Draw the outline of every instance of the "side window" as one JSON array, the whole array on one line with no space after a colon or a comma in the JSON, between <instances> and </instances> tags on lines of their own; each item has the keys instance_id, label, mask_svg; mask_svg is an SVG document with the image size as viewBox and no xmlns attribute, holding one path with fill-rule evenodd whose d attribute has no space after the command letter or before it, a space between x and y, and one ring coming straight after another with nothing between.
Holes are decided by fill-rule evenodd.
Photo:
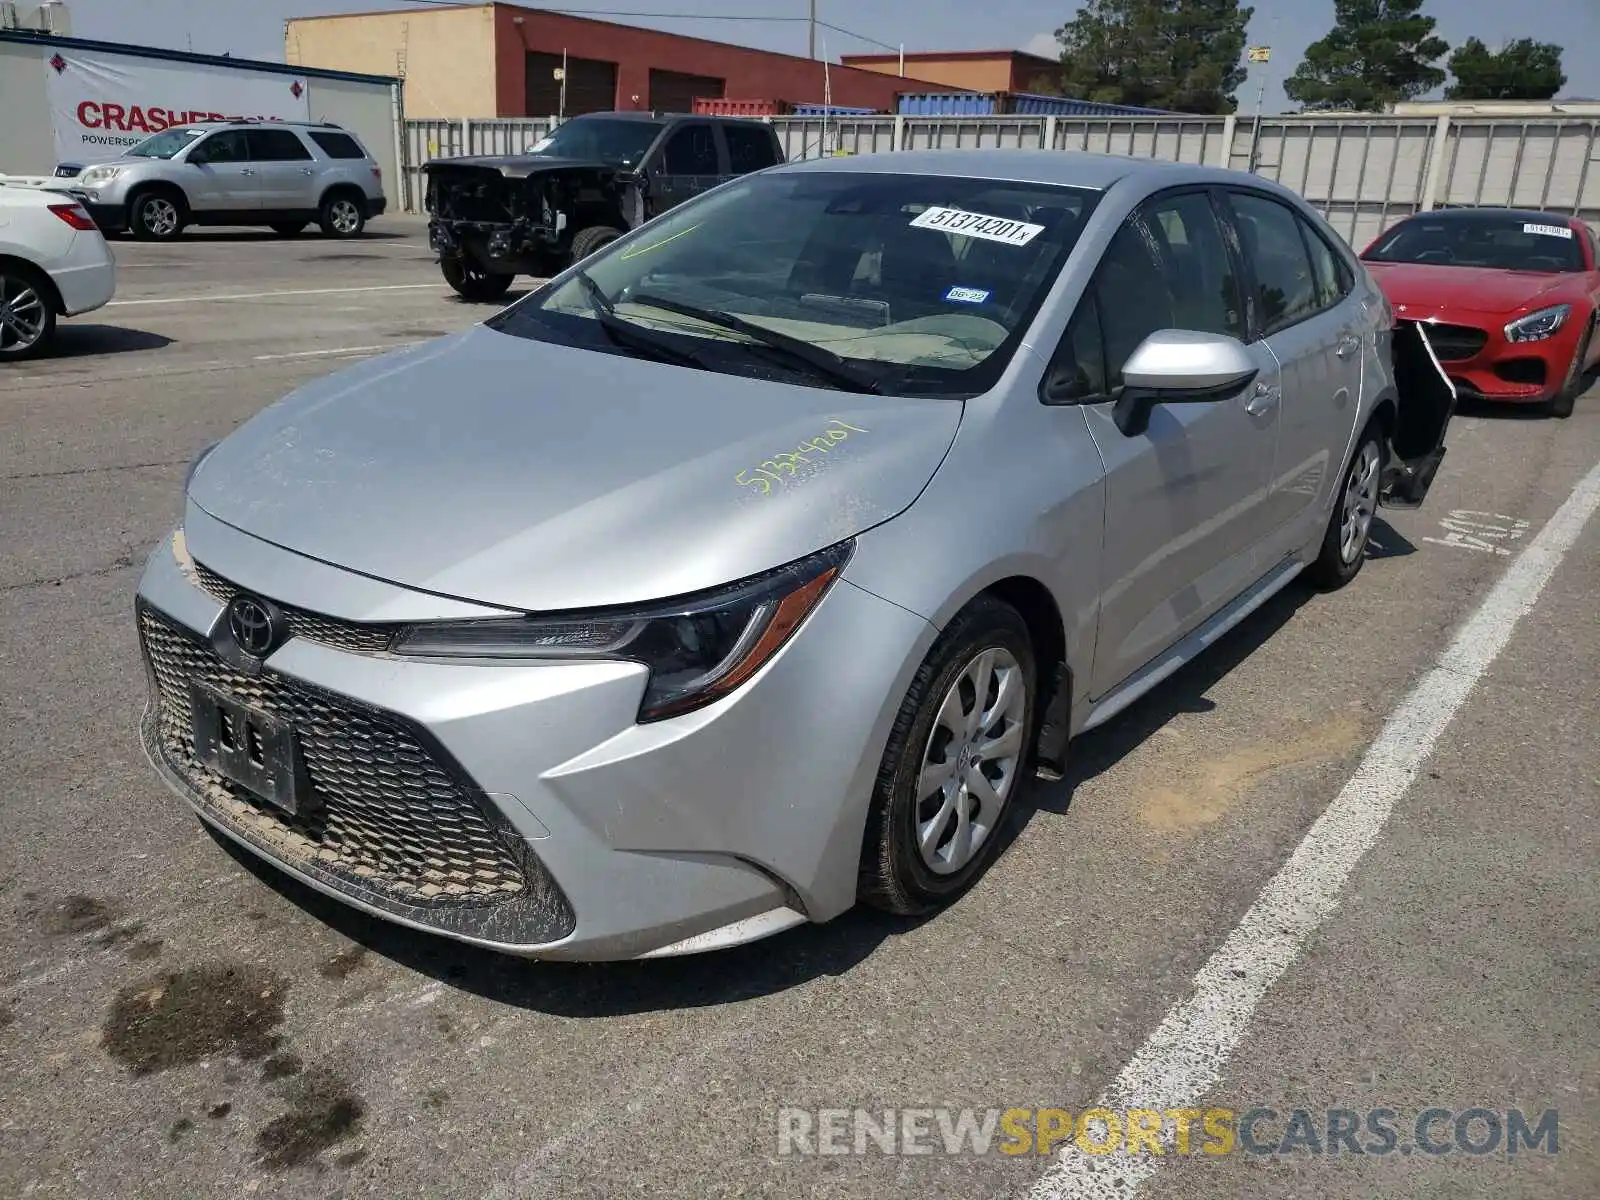
<instances>
[{"instance_id":1,"label":"side window","mask_svg":"<svg viewBox=\"0 0 1600 1200\"><path fill-rule=\"evenodd\" d=\"M744 174L775 165L777 158L771 137L766 127L730 123L723 126L730 162L730 169L733 174Z\"/></svg>"},{"instance_id":2,"label":"side window","mask_svg":"<svg viewBox=\"0 0 1600 1200\"><path fill-rule=\"evenodd\" d=\"M1102 397L1107 394L1105 352L1097 300L1092 289L1084 297L1072 319L1047 371L1044 384L1044 397L1052 403L1075 403Z\"/></svg>"},{"instance_id":3,"label":"side window","mask_svg":"<svg viewBox=\"0 0 1600 1200\"><path fill-rule=\"evenodd\" d=\"M1206 193L1189 193L1156 200L1146 212L1146 221L1157 241L1156 253L1165 266L1174 308L1174 328L1231 335L1243 340L1247 337L1247 325L1240 287L1214 207Z\"/></svg>"},{"instance_id":4,"label":"side window","mask_svg":"<svg viewBox=\"0 0 1600 1200\"><path fill-rule=\"evenodd\" d=\"M322 131L312 131L309 136L330 158L338 160L358 160L363 159L367 156L359 143L348 134Z\"/></svg>"},{"instance_id":5,"label":"side window","mask_svg":"<svg viewBox=\"0 0 1600 1200\"><path fill-rule=\"evenodd\" d=\"M249 161L249 153L244 132L235 129L211 134L190 152L187 161L199 164L223 164Z\"/></svg>"},{"instance_id":6,"label":"side window","mask_svg":"<svg viewBox=\"0 0 1600 1200\"><path fill-rule=\"evenodd\" d=\"M1254 273L1256 290L1253 299L1262 336L1267 336L1314 314L1320 308L1312 264L1300 233L1298 217L1287 207L1264 196L1240 192L1229 197L1237 219L1242 249Z\"/></svg>"},{"instance_id":7,"label":"side window","mask_svg":"<svg viewBox=\"0 0 1600 1200\"><path fill-rule=\"evenodd\" d=\"M264 162L311 160L312 154L292 131L281 129L251 129L247 135L251 160Z\"/></svg>"},{"instance_id":8,"label":"side window","mask_svg":"<svg viewBox=\"0 0 1600 1200\"><path fill-rule=\"evenodd\" d=\"M1331 308L1347 297L1353 286L1353 280L1345 263L1327 242L1323 235L1307 222L1300 219L1300 228L1310 254L1319 310Z\"/></svg>"},{"instance_id":9,"label":"side window","mask_svg":"<svg viewBox=\"0 0 1600 1200\"><path fill-rule=\"evenodd\" d=\"M1160 256L1158 236L1137 216L1125 223L1113 238L1097 270L1093 286L1098 307L1105 350L1105 383L1112 390L1122 385L1122 367L1135 349L1153 332L1178 327L1174 295Z\"/></svg>"},{"instance_id":10,"label":"side window","mask_svg":"<svg viewBox=\"0 0 1600 1200\"><path fill-rule=\"evenodd\" d=\"M663 154L663 169L667 175L717 175L719 171L713 131L709 125L691 124L682 127L669 138Z\"/></svg>"}]
</instances>

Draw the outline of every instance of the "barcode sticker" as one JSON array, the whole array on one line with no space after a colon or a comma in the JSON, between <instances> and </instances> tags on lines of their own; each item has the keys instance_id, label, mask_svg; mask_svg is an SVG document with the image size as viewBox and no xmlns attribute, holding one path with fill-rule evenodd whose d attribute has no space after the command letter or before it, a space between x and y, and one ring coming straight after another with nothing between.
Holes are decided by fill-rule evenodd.
<instances>
[{"instance_id":1,"label":"barcode sticker","mask_svg":"<svg viewBox=\"0 0 1600 1200\"><path fill-rule=\"evenodd\" d=\"M1523 225L1523 233L1560 238L1570 240L1574 237L1574 232L1570 227L1528 223Z\"/></svg>"}]
</instances>

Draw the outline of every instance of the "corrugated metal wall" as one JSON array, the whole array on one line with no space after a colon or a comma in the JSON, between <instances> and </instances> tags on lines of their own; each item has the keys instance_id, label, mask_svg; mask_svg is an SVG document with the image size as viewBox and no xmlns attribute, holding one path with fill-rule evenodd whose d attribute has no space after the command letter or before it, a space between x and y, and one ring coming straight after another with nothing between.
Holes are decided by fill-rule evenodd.
<instances>
[{"instance_id":1,"label":"corrugated metal wall","mask_svg":"<svg viewBox=\"0 0 1600 1200\"><path fill-rule=\"evenodd\" d=\"M772 117L789 159L908 150L999 147L1091 151L1250 170L1287 185L1316 205L1352 244L1361 247L1399 217L1440 205L1516 205L1572 213L1600 225L1600 119L1563 117L1505 118L1288 117L1257 120L1238 117L1049 117L1020 115L985 117ZM409 204L420 207L419 164L430 158L458 154L515 153L533 144L553 126L549 119L408 122Z\"/></svg>"}]
</instances>

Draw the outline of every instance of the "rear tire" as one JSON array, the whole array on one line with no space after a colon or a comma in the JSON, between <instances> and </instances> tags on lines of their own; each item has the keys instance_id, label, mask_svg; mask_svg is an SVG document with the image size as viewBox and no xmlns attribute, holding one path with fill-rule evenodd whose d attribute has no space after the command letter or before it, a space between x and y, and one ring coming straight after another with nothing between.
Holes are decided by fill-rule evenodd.
<instances>
[{"instance_id":1,"label":"rear tire","mask_svg":"<svg viewBox=\"0 0 1600 1200\"><path fill-rule=\"evenodd\" d=\"M1374 421L1363 433L1341 482L1318 557L1308 568L1307 576L1320 590L1331 591L1344 587L1359 574L1365 561L1372 524L1379 502L1385 456L1379 425Z\"/></svg>"},{"instance_id":2,"label":"rear tire","mask_svg":"<svg viewBox=\"0 0 1600 1200\"><path fill-rule=\"evenodd\" d=\"M176 240L182 233L186 218L183 202L168 190L153 190L136 194L129 202L128 227L136 239L161 242Z\"/></svg>"},{"instance_id":3,"label":"rear tire","mask_svg":"<svg viewBox=\"0 0 1600 1200\"><path fill-rule=\"evenodd\" d=\"M613 227L601 226L593 226L579 231L572 240L570 255L571 262L576 263L586 258L604 246L623 236L623 231Z\"/></svg>"},{"instance_id":4,"label":"rear tire","mask_svg":"<svg viewBox=\"0 0 1600 1200\"><path fill-rule=\"evenodd\" d=\"M492 302L500 300L506 293L514 279L514 275L489 272L468 259L449 257L441 260L441 271L446 281L456 293L464 299L474 302Z\"/></svg>"},{"instance_id":5,"label":"rear tire","mask_svg":"<svg viewBox=\"0 0 1600 1200\"><path fill-rule=\"evenodd\" d=\"M886 746L867 819L857 893L864 902L897 914L921 914L948 904L967 891L996 856L1013 799L1027 776L1037 691L1036 667L1027 625L1013 608L995 599L981 596L953 619L935 643L915 675L900 708Z\"/></svg>"},{"instance_id":6,"label":"rear tire","mask_svg":"<svg viewBox=\"0 0 1600 1200\"><path fill-rule=\"evenodd\" d=\"M359 197L354 191L335 191L324 198L319 210L319 225L324 236L341 239L356 238L363 232L366 221L364 197Z\"/></svg>"},{"instance_id":7,"label":"rear tire","mask_svg":"<svg viewBox=\"0 0 1600 1200\"><path fill-rule=\"evenodd\" d=\"M1584 368L1595 336L1597 322L1600 318L1592 318L1578 349L1561 390L1547 404L1547 415L1560 419L1568 418L1573 414L1577 398L1585 392L1590 381Z\"/></svg>"},{"instance_id":8,"label":"rear tire","mask_svg":"<svg viewBox=\"0 0 1600 1200\"><path fill-rule=\"evenodd\" d=\"M275 223L270 228L281 237L294 237L304 230L306 222L293 222Z\"/></svg>"},{"instance_id":9,"label":"rear tire","mask_svg":"<svg viewBox=\"0 0 1600 1200\"><path fill-rule=\"evenodd\" d=\"M54 293L46 277L32 267L12 261L0 263L0 362L20 361L44 353L54 340L57 316L54 304Z\"/></svg>"}]
</instances>

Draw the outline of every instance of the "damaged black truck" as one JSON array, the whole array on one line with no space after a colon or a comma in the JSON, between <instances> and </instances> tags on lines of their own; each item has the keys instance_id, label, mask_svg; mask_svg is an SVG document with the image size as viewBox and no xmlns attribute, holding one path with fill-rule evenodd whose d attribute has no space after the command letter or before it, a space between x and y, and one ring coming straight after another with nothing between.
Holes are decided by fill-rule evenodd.
<instances>
[{"instance_id":1,"label":"damaged black truck","mask_svg":"<svg viewBox=\"0 0 1600 1200\"><path fill-rule=\"evenodd\" d=\"M568 119L523 156L442 158L425 164L429 240L447 282L463 299L494 302L504 295L517 275L550 276L655 216L731 178L782 163L783 153L774 130L765 122L745 119L639 113L594 113Z\"/></svg>"}]
</instances>

